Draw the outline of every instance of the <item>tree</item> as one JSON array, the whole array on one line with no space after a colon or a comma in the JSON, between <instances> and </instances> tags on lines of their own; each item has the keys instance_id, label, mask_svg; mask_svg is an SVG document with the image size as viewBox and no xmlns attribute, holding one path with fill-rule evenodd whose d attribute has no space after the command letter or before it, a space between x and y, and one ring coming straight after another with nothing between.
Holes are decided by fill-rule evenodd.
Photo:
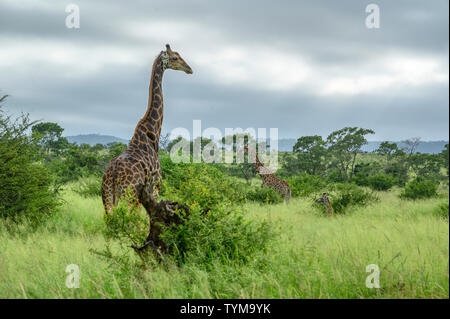
<instances>
[{"instance_id":1,"label":"tree","mask_svg":"<svg viewBox=\"0 0 450 319\"><path fill-rule=\"evenodd\" d=\"M38 222L42 217L51 213L58 204L58 200L52 189L52 177L48 170L39 162L35 161L36 155L36 148L32 137L27 134L28 130L36 122L31 122L26 114L16 119L13 119L4 113L0 107L0 217L5 217L17 220L22 217L26 217L33 222ZM5 101L6 97L4 95L0 100L0 102Z\"/></svg>"},{"instance_id":2,"label":"tree","mask_svg":"<svg viewBox=\"0 0 450 319\"><path fill-rule=\"evenodd\" d=\"M48 154L51 152L60 152L64 148L68 146L68 142L66 138L62 137L61 135L64 129L56 123L48 122L43 122L32 126L32 133L34 138L38 141L37 144L41 146L44 151L44 153Z\"/></svg>"},{"instance_id":3,"label":"tree","mask_svg":"<svg viewBox=\"0 0 450 319\"><path fill-rule=\"evenodd\" d=\"M256 142L255 138L251 135L246 133L237 133L239 134L229 135L222 138L222 147L224 148L227 146L231 146L233 151L234 152L239 151L239 148L241 148L245 145L251 143L256 143ZM257 144L257 148L258 150L258 146Z\"/></svg>"},{"instance_id":4,"label":"tree","mask_svg":"<svg viewBox=\"0 0 450 319\"><path fill-rule=\"evenodd\" d=\"M449 178L449 144L447 144L444 146L444 150L440 153L442 163L444 167L447 171L447 178Z\"/></svg>"},{"instance_id":5,"label":"tree","mask_svg":"<svg viewBox=\"0 0 450 319\"><path fill-rule=\"evenodd\" d=\"M440 173L442 162L441 158L439 154L423 154L417 153L419 154L412 154L411 159L411 169L415 174L416 176L426 178L427 180L431 180L438 183L442 176Z\"/></svg>"},{"instance_id":6,"label":"tree","mask_svg":"<svg viewBox=\"0 0 450 319\"><path fill-rule=\"evenodd\" d=\"M321 136L316 135L314 136L305 136L298 138L297 142L293 147L293 152L297 153L299 164L299 168L304 171L311 175L315 175L324 171L324 158L327 152L326 145Z\"/></svg>"},{"instance_id":7,"label":"tree","mask_svg":"<svg viewBox=\"0 0 450 319\"><path fill-rule=\"evenodd\" d=\"M387 141L383 141L385 142L380 143L379 147L375 151L375 153L382 155L386 157L386 169L388 168L392 159L394 155L399 149L397 144L395 143L391 143Z\"/></svg>"},{"instance_id":8,"label":"tree","mask_svg":"<svg viewBox=\"0 0 450 319\"><path fill-rule=\"evenodd\" d=\"M406 173L404 177L404 181L405 185L408 179L408 173L412 164L412 156L415 152L417 148L420 143L420 137L415 137L408 139L401 142L405 145L402 148L404 152L405 152L407 156L406 161Z\"/></svg>"},{"instance_id":9,"label":"tree","mask_svg":"<svg viewBox=\"0 0 450 319\"><path fill-rule=\"evenodd\" d=\"M126 149L127 145L123 143L119 142L115 142L113 143L109 143L107 146L109 155L108 156L108 160L110 160L118 156Z\"/></svg>"},{"instance_id":10,"label":"tree","mask_svg":"<svg viewBox=\"0 0 450 319\"><path fill-rule=\"evenodd\" d=\"M191 155L194 150L194 143L199 143L200 147L200 151L203 151L207 145L211 143L215 143L215 142L208 138L204 137L198 137L193 141L189 141L180 136L178 136L178 137L174 139L167 144L167 151L170 152L173 147L174 146L180 142L184 141L184 143L188 143L190 148Z\"/></svg>"},{"instance_id":11,"label":"tree","mask_svg":"<svg viewBox=\"0 0 450 319\"><path fill-rule=\"evenodd\" d=\"M328 150L333 154L337 161L339 171L343 180L347 182L352 179L354 172L354 167L356 160L357 154L361 152L361 147L367 143L365 136L368 134L374 134L374 131L370 129L366 129L355 127L347 127L331 133L327 138Z\"/></svg>"},{"instance_id":12,"label":"tree","mask_svg":"<svg viewBox=\"0 0 450 319\"><path fill-rule=\"evenodd\" d=\"M168 146L170 141L169 136L170 138L170 134L168 133L164 135L162 135L160 136L159 143L159 149L165 151L167 151Z\"/></svg>"},{"instance_id":13,"label":"tree","mask_svg":"<svg viewBox=\"0 0 450 319\"><path fill-rule=\"evenodd\" d=\"M402 147L405 152L406 153L410 156L415 153L416 150L420 143L421 138L419 137L415 137L408 139L401 142L405 145Z\"/></svg>"}]
</instances>

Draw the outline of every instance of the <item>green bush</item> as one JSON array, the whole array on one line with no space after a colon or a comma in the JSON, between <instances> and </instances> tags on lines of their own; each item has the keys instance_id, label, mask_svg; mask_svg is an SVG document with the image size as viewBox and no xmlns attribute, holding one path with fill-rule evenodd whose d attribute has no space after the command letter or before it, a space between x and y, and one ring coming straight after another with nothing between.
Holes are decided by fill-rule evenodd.
<instances>
[{"instance_id":1,"label":"green bush","mask_svg":"<svg viewBox=\"0 0 450 319\"><path fill-rule=\"evenodd\" d=\"M396 185L397 181L393 176L382 173L381 173L367 177L367 186L374 190L382 191L386 191L393 187L395 185Z\"/></svg>"},{"instance_id":2,"label":"green bush","mask_svg":"<svg viewBox=\"0 0 450 319\"><path fill-rule=\"evenodd\" d=\"M378 179L381 179L383 177L378 176L383 170L379 163L375 162L361 162L363 163L356 164L354 170L354 174L351 180L351 182L356 184L359 186L365 186L370 187L370 183L369 179L373 176L377 176ZM373 187L370 188L374 189Z\"/></svg>"},{"instance_id":3,"label":"green bush","mask_svg":"<svg viewBox=\"0 0 450 319\"><path fill-rule=\"evenodd\" d=\"M0 108L0 217L7 217L16 220L22 217L28 218L33 223L40 221L42 217L49 215L58 205L59 201L52 188L52 184L53 178L47 169L40 162L35 142L31 137L27 135L27 131L32 124L26 115L14 120L4 114Z\"/></svg>"},{"instance_id":4,"label":"green bush","mask_svg":"<svg viewBox=\"0 0 450 319\"><path fill-rule=\"evenodd\" d=\"M336 214L345 214L348 208L354 206L366 206L370 204L379 200L378 197L371 192L365 190L365 189L354 184L350 184L336 183L334 186L334 190L330 197L330 201L334 210Z\"/></svg>"},{"instance_id":5,"label":"green bush","mask_svg":"<svg viewBox=\"0 0 450 319\"><path fill-rule=\"evenodd\" d=\"M313 175L303 174L303 175L291 177L286 180L289 185L291 189L291 197L305 197L313 193L318 192L322 190L327 187L327 182L321 177Z\"/></svg>"},{"instance_id":6,"label":"green bush","mask_svg":"<svg viewBox=\"0 0 450 319\"><path fill-rule=\"evenodd\" d=\"M190 262L196 263L205 267L209 267L214 261L218 261L222 263L239 262L239 263L248 261L255 252L265 250L269 241L273 236L271 229L266 221L258 221L246 220L241 212L226 212L222 210L209 211L206 215L202 215L198 209L192 211L190 217L185 220L185 223L174 228L167 229L162 236L168 246L174 253L174 257L179 263Z\"/></svg>"},{"instance_id":7,"label":"green bush","mask_svg":"<svg viewBox=\"0 0 450 319\"><path fill-rule=\"evenodd\" d=\"M448 221L449 219L449 202L441 202L433 211L433 215L444 219Z\"/></svg>"},{"instance_id":8,"label":"green bush","mask_svg":"<svg viewBox=\"0 0 450 319\"><path fill-rule=\"evenodd\" d=\"M419 199L428 198L432 197L437 196L437 191L438 185L434 182L429 180L425 180L421 178L417 178L412 181L406 184L404 189L400 195L401 198L408 199L414 199L412 200Z\"/></svg>"},{"instance_id":9,"label":"green bush","mask_svg":"<svg viewBox=\"0 0 450 319\"><path fill-rule=\"evenodd\" d=\"M247 192L246 197L248 200L267 204L274 204L283 202L284 199L274 190L272 188L266 187L260 188L262 187L253 187Z\"/></svg>"},{"instance_id":10,"label":"green bush","mask_svg":"<svg viewBox=\"0 0 450 319\"><path fill-rule=\"evenodd\" d=\"M93 176L101 176L105 169L106 165L105 161L96 151L86 144L79 146L70 144L70 146L62 151L60 156L51 158L46 164L46 165L53 173L57 178L57 182L60 184L78 180L79 178Z\"/></svg>"},{"instance_id":11,"label":"green bush","mask_svg":"<svg viewBox=\"0 0 450 319\"><path fill-rule=\"evenodd\" d=\"M102 184L102 179L98 177L91 176L91 177L79 179L77 183L74 185L73 190L75 192L81 196L86 198L91 197L96 197L101 196Z\"/></svg>"},{"instance_id":12,"label":"green bush","mask_svg":"<svg viewBox=\"0 0 450 319\"><path fill-rule=\"evenodd\" d=\"M188 164L184 163L175 164L170 160L169 156L161 156L162 180L161 197L186 204L190 207L192 206L199 207L203 210L210 209L215 209L224 206L232 206L244 202L246 198L245 194L248 187L245 183L235 178L227 176L214 165L202 163L193 163Z\"/></svg>"},{"instance_id":13,"label":"green bush","mask_svg":"<svg viewBox=\"0 0 450 319\"><path fill-rule=\"evenodd\" d=\"M164 225L161 237L167 245L169 253L168 257L173 258L178 264L188 262L197 263L203 267L210 267L214 262L229 263L240 263L248 261L255 252L265 249L269 241L274 234L266 221L247 220L238 206L245 201L245 195L247 184L226 176L213 166L201 163L197 164L173 164L163 155L162 165L163 179L161 194L161 199L166 199L187 205L190 209L190 216L181 215L185 222L180 225ZM122 247L128 247L132 245L141 246L145 241L148 231L148 220L143 209L139 211L137 207L128 205L128 201L134 201L129 193L126 200L121 200L112 213L105 216L105 221L107 226L106 237L120 240Z\"/></svg>"},{"instance_id":14,"label":"green bush","mask_svg":"<svg viewBox=\"0 0 450 319\"><path fill-rule=\"evenodd\" d=\"M269 225L264 221L249 221L244 218L240 204L245 202L249 187L246 183L225 175L215 166L202 163L194 164L173 163L168 156L162 156L161 161L163 176L161 194L163 198L182 203L188 206L191 211L190 217L185 218L185 223L176 227L167 227L162 236L176 260L181 263L189 260L207 266L214 260L221 262L245 262L255 252L265 248L272 235Z\"/></svg>"},{"instance_id":15,"label":"green bush","mask_svg":"<svg viewBox=\"0 0 450 319\"><path fill-rule=\"evenodd\" d=\"M140 246L145 243L145 240L148 234L149 228L149 221L148 216L144 209L140 209L137 204L129 204L136 201L130 191L128 191L125 197L119 200L118 205L113 209L112 213L104 214L104 219L106 226L104 234L107 239L118 239L124 247L129 247L132 245Z\"/></svg>"}]
</instances>

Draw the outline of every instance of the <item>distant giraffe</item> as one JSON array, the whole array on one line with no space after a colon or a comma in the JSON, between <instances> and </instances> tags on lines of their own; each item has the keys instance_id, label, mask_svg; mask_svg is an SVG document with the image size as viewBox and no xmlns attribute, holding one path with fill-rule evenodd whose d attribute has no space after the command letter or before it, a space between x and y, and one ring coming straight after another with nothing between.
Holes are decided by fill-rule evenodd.
<instances>
[{"instance_id":1,"label":"distant giraffe","mask_svg":"<svg viewBox=\"0 0 450 319\"><path fill-rule=\"evenodd\" d=\"M321 202L323 203L328 216L334 216L334 210L332 206L330 201L330 197L324 192L321 197L315 200L315 202Z\"/></svg>"},{"instance_id":2,"label":"distant giraffe","mask_svg":"<svg viewBox=\"0 0 450 319\"><path fill-rule=\"evenodd\" d=\"M288 183L274 175L272 171L269 168L265 167L259 159L258 154L253 150L255 153L255 162L254 164L257 172L261 178L262 182L261 187L267 186L273 189L278 193L285 199L286 203L288 203L291 197L291 190ZM249 153L249 145L247 144L243 147L244 152Z\"/></svg>"},{"instance_id":3,"label":"distant giraffe","mask_svg":"<svg viewBox=\"0 0 450 319\"><path fill-rule=\"evenodd\" d=\"M192 75L192 70L177 52L173 52L168 44L165 51L161 51L154 61L150 80L148 108L143 118L138 122L131 141L125 151L117 157L111 160L103 177L102 188L102 198L106 214L110 213L126 190L130 188L138 202L144 206L149 216L153 219L154 212L164 208L157 206L156 200L159 194L161 183L161 169L158 154L158 148L163 118L163 106L162 83L163 74L166 69L180 70ZM154 237L159 234L160 228L151 228L150 235Z\"/></svg>"}]
</instances>

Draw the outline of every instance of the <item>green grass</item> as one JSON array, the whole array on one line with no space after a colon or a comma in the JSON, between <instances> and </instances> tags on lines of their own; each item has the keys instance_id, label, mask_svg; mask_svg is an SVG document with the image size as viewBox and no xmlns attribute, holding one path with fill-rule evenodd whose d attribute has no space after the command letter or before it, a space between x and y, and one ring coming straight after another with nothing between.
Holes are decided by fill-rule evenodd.
<instances>
[{"instance_id":1,"label":"green grass","mask_svg":"<svg viewBox=\"0 0 450 319\"><path fill-rule=\"evenodd\" d=\"M437 198L407 202L398 198L398 190L380 193L380 202L364 208L355 208L346 215L333 218L324 217L309 199L294 199L288 204L271 205L245 204L248 218L269 220L277 235L266 252L256 252L250 261L242 264L217 262L206 268L201 265L188 263L179 266L169 261L161 264L151 262L144 268L131 249L127 254L129 262L122 263L116 260L109 260L94 252L104 250L106 243L102 233L104 226L101 198L83 198L70 190L64 192L65 205L40 227L33 230L27 225L12 226L10 222L0 220L0 298L449 298L449 221L435 213L441 203L448 202L448 192ZM67 264L77 264L81 271L80 289L70 289L65 286ZM377 264L380 269L380 289L369 289L365 287L366 267L370 264ZM119 244L111 242L112 252L119 254Z\"/></svg>"}]
</instances>

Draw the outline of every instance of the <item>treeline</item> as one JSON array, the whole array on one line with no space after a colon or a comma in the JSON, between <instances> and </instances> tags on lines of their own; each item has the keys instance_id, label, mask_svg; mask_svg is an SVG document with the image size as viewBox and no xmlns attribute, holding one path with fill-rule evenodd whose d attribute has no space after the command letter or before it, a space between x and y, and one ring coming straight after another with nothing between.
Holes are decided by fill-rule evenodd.
<instances>
[{"instance_id":1,"label":"treeline","mask_svg":"<svg viewBox=\"0 0 450 319\"><path fill-rule=\"evenodd\" d=\"M369 186L379 190L386 190L395 185L405 186L408 181L417 178L428 180L437 183L448 180L449 168L448 143L440 154L427 154L415 153L420 141L419 137L410 139L402 142L407 146L401 149L396 143L384 142L372 153L364 153L361 149L363 145L367 144L366 135L375 133L373 131L354 127L347 127L340 130L333 132L324 140L319 136L306 136L299 138L293 148L293 152L286 154L283 158L283 166L279 174L286 176L305 174L320 176L334 182L351 182L363 186Z\"/></svg>"},{"instance_id":2,"label":"treeline","mask_svg":"<svg viewBox=\"0 0 450 319\"><path fill-rule=\"evenodd\" d=\"M346 185L367 186L375 190L387 190L396 185L404 188L403 194L408 198L408 190L421 197L433 196L440 181L448 184L449 165L448 144L440 154L420 154L415 152L420 139L416 138L405 141L406 148L400 149L395 143L383 142L374 153L363 153L361 147L367 143L366 137L370 134L374 134L373 130L354 127L347 127L330 134L325 140L320 136L304 136L299 138L292 151L279 154L279 168L276 174L286 179L291 187L293 196L307 196L314 193L336 189L343 195L343 190L356 190ZM25 115L14 119L0 109L0 216L14 217L19 215L36 216L44 215L55 209L59 202L58 194L65 184L81 180L78 184L80 193L99 195L101 178L110 160L118 155L126 148L126 144L116 143L106 145L70 144L62 134L64 129L56 123L45 122L41 123L33 122ZM237 198L272 203L281 201L274 192L251 185L251 181L257 174L253 164L249 162L237 164L201 164L210 166L206 171L216 176L222 176L217 180L231 179L227 183L244 195L233 194L233 202ZM174 176L186 174L190 166L171 164L168 152L181 138L169 141L167 134L160 139L160 155L164 178L172 183L166 184L167 189L179 187ZM233 150L238 151L237 136L233 136L231 145L226 145L225 137L219 150L231 146ZM211 146L214 142L203 137L200 144L202 150ZM246 143L252 140L251 136L241 136ZM241 184L242 178L250 185ZM5 101L5 96L0 98L0 103ZM189 148L194 150L192 141ZM360 192L361 198L366 196Z\"/></svg>"},{"instance_id":3,"label":"treeline","mask_svg":"<svg viewBox=\"0 0 450 319\"><path fill-rule=\"evenodd\" d=\"M30 221L35 222L52 213L61 202L61 198L58 194L63 186L69 182L77 181L81 178L90 176L99 179L102 175L110 159L120 154L127 145L118 143L106 146L100 145L90 146L86 144L80 145L70 144L62 135L64 129L57 124L48 122L40 123L31 121L27 115L22 115L16 118L11 117L2 109L0 104L0 217L16 220L22 217L27 217ZM6 100L7 96L0 97L0 103Z\"/></svg>"},{"instance_id":4,"label":"treeline","mask_svg":"<svg viewBox=\"0 0 450 319\"><path fill-rule=\"evenodd\" d=\"M52 173L54 177L54 186L56 192L63 185L69 182L75 181L83 177L97 176L102 176L110 160L122 153L126 146L124 143L112 143L107 145L99 144L92 146L88 144L84 144L78 145L74 143L69 143L66 138L61 135L64 129L56 123L45 122L33 125L31 129L31 135L37 146L37 153L42 162Z\"/></svg>"}]
</instances>

